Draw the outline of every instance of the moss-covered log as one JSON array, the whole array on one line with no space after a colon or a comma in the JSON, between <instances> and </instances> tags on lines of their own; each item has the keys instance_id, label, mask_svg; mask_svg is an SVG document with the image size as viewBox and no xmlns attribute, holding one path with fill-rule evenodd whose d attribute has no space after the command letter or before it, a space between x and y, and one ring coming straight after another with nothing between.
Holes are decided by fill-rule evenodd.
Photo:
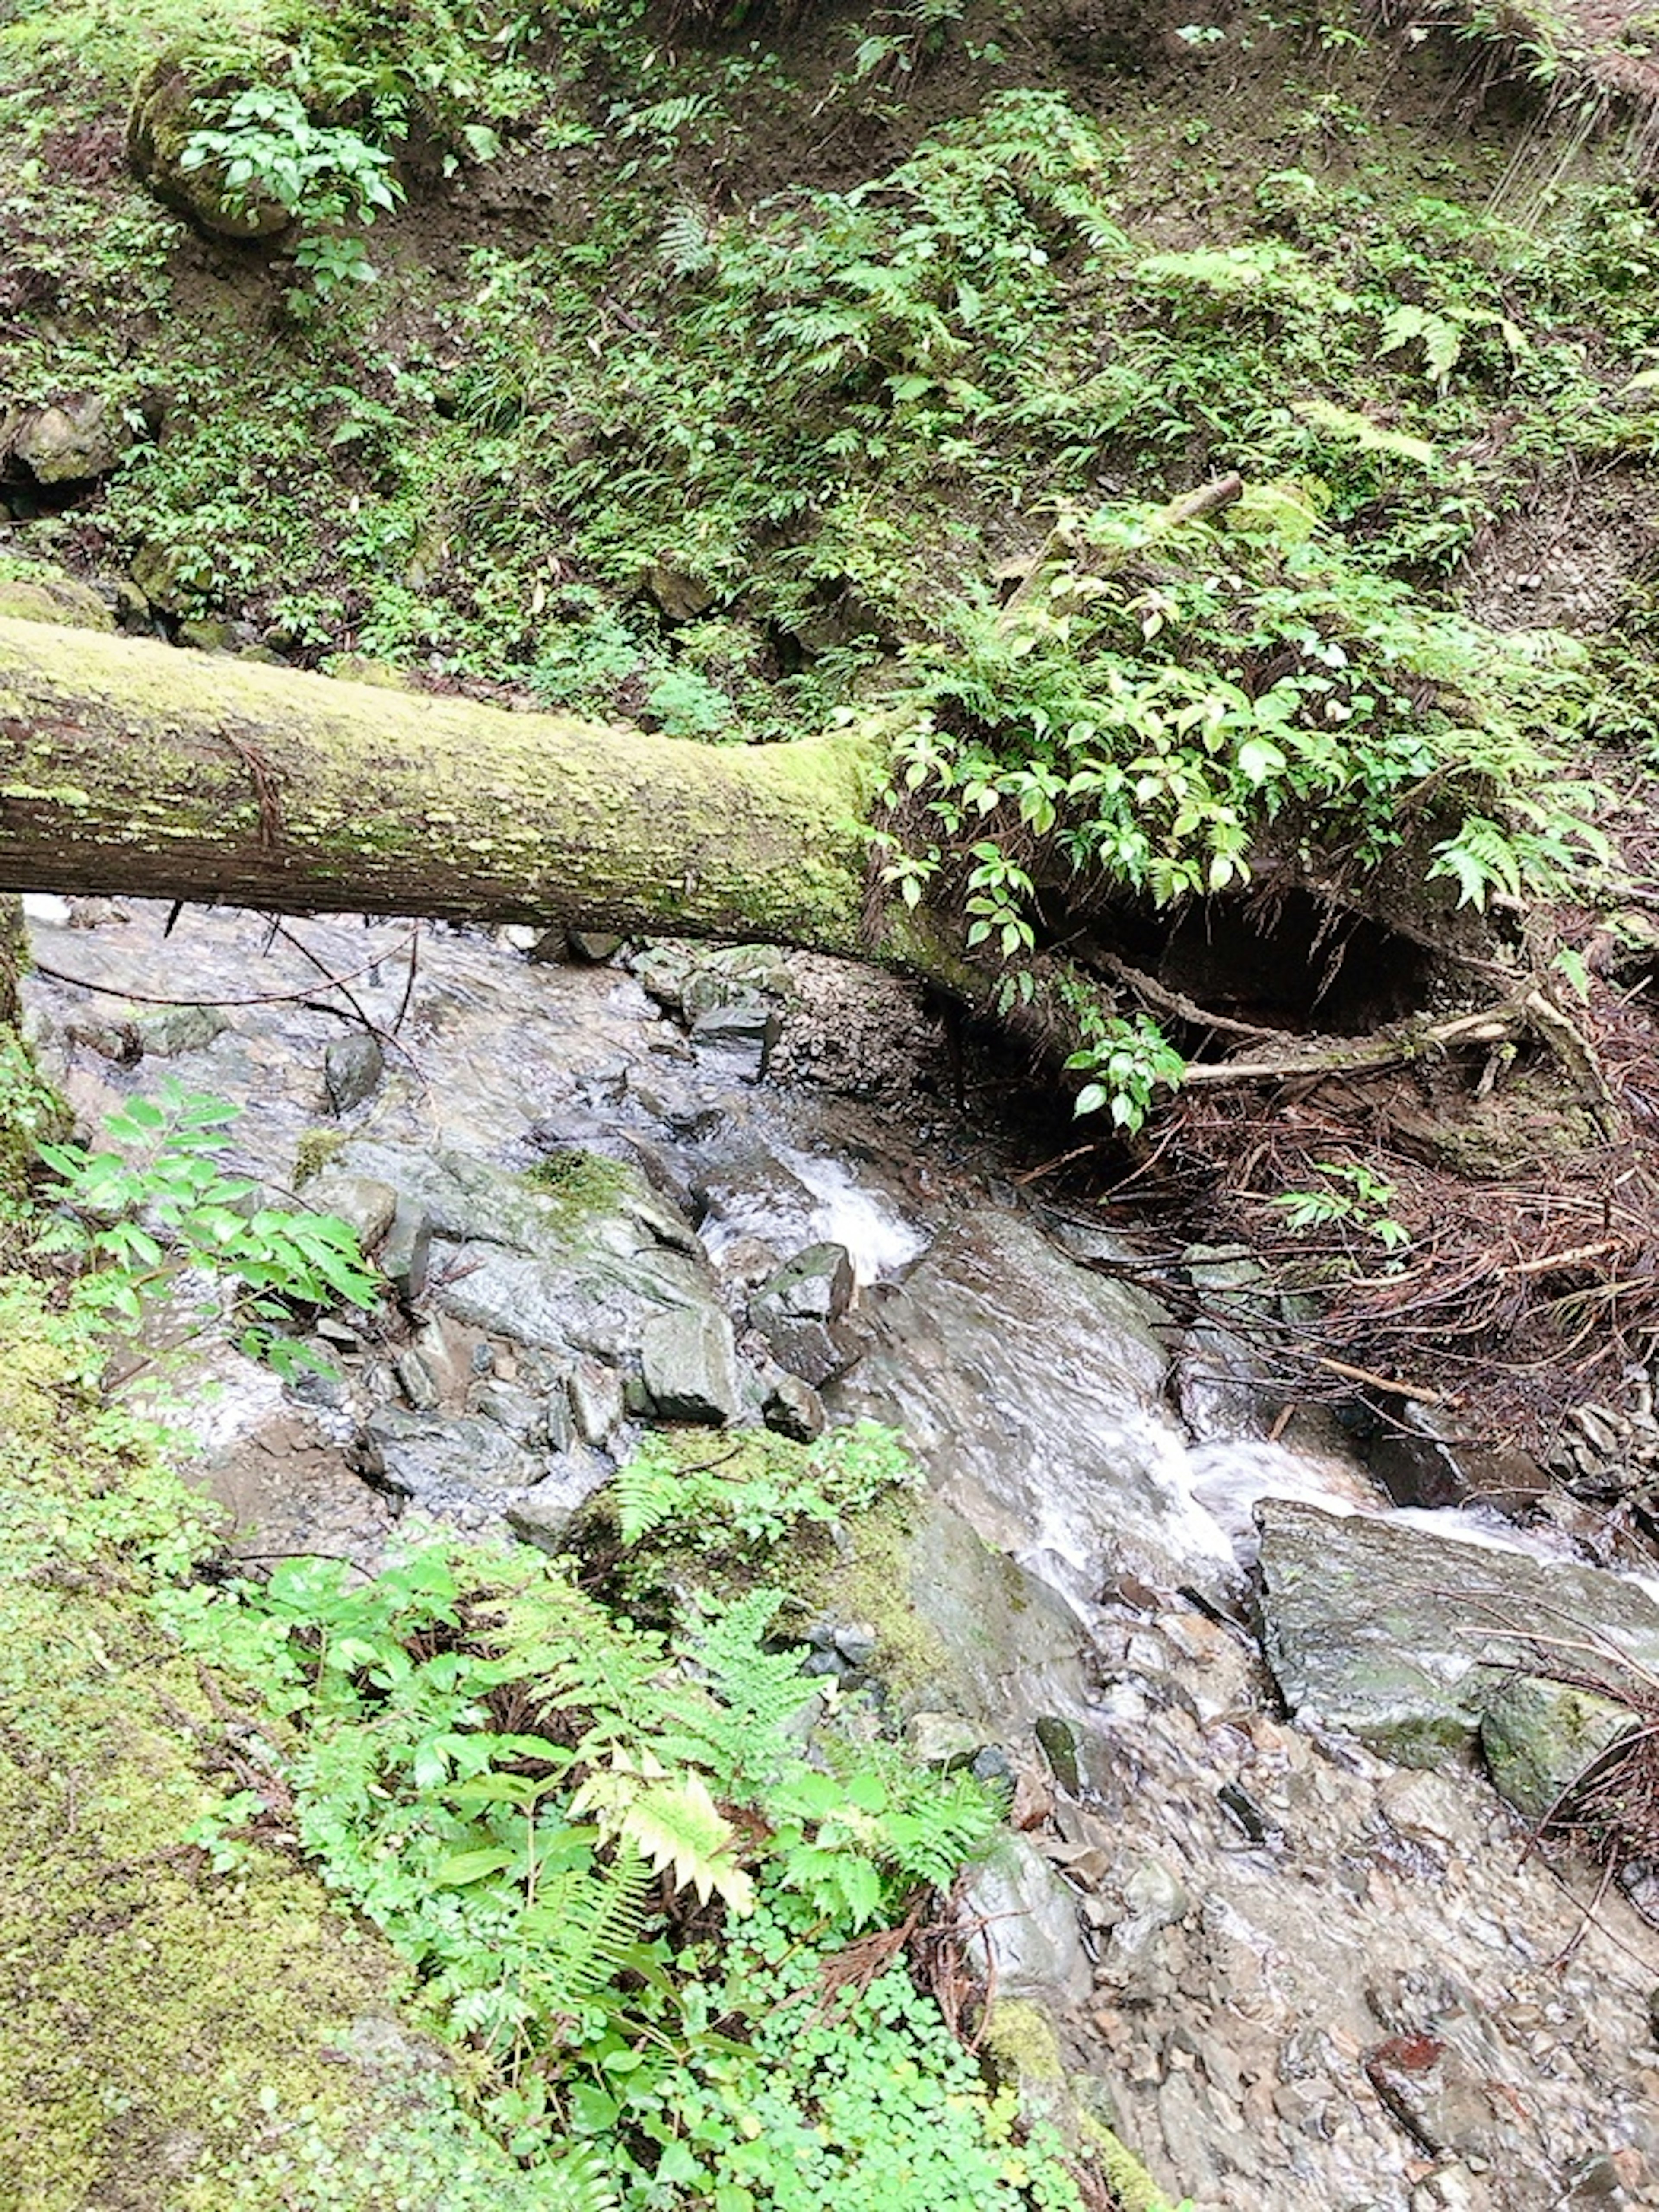
<instances>
[{"instance_id":1,"label":"moss-covered log","mask_svg":"<svg viewBox=\"0 0 1659 2212\"><path fill-rule=\"evenodd\" d=\"M356 909L495 921L580 920L595 927L776 939L843 954L858 951L865 859L858 832L876 774L869 751L848 738L785 746L716 748L555 715L520 714L24 621L0 619L0 884L7 889L114 893L230 902L280 911Z\"/></svg>"}]
</instances>

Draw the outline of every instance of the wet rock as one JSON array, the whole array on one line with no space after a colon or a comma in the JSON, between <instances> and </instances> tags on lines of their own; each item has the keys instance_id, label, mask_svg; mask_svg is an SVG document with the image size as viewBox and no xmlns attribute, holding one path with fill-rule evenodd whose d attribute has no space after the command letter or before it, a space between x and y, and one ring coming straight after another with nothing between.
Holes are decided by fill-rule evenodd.
<instances>
[{"instance_id":1,"label":"wet rock","mask_svg":"<svg viewBox=\"0 0 1659 2212\"><path fill-rule=\"evenodd\" d=\"M394 1212L376 1258L379 1267L398 1298L407 1306L419 1303L427 1288L433 1229L430 1216L420 1203L395 1194Z\"/></svg>"},{"instance_id":2,"label":"wet rock","mask_svg":"<svg viewBox=\"0 0 1659 2212\"><path fill-rule=\"evenodd\" d=\"M555 923L538 935L526 951L526 959L536 964L561 964L570 957L569 933L563 923Z\"/></svg>"},{"instance_id":3,"label":"wet rock","mask_svg":"<svg viewBox=\"0 0 1659 2212\"><path fill-rule=\"evenodd\" d=\"M778 1371L772 1378L761 1403L762 1418L767 1428L800 1443L814 1442L823 1431L828 1419L822 1400L811 1385L795 1375Z\"/></svg>"},{"instance_id":4,"label":"wet rock","mask_svg":"<svg viewBox=\"0 0 1659 2212\"><path fill-rule=\"evenodd\" d=\"M625 940L618 934L572 927L567 933L568 956L581 963L597 965L611 962L622 949Z\"/></svg>"},{"instance_id":5,"label":"wet rock","mask_svg":"<svg viewBox=\"0 0 1659 2212\"><path fill-rule=\"evenodd\" d=\"M397 1218L399 1201L397 1192L390 1184L377 1178L326 1170L307 1183L304 1200L309 1209L341 1218L356 1232L360 1248L368 1254L387 1239Z\"/></svg>"},{"instance_id":6,"label":"wet rock","mask_svg":"<svg viewBox=\"0 0 1659 2212\"><path fill-rule=\"evenodd\" d=\"M149 1057L170 1059L208 1047L229 1027L228 1017L217 1007L200 1005L160 1008L142 1012L135 1018L145 1055Z\"/></svg>"},{"instance_id":7,"label":"wet rock","mask_svg":"<svg viewBox=\"0 0 1659 2212\"><path fill-rule=\"evenodd\" d=\"M442 1310L492 1337L559 1354L582 1351L616 1364L637 1357L641 1325L651 1312L713 1306L717 1286L694 1231L651 1190L639 1170L617 1161L586 1159L556 1189L459 1151L388 1145L364 1137L355 1139L340 1158L356 1172L371 1173L393 1183L405 1200L425 1208L437 1243L435 1302Z\"/></svg>"},{"instance_id":8,"label":"wet rock","mask_svg":"<svg viewBox=\"0 0 1659 2212\"><path fill-rule=\"evenodd\" d=\"M1428 1765L1469 1752L1495 1696L1529 1657L1526 1632L1589 1638L1650 1672L1659 1668L1659 1605L1634 1584L1595 1569L1431 1536L1422 1527L1358 1515L1335 1516L1296 1501L1264 1499L1255 1510L1261 1536L1262 1647L1291 1711L1311 1713L1405 1764Z\"/></svg>"},{"instance_id":9,"label":"wet rock","mask_svg":"<svg viewBox=\"0 0 1659 2212\"><path fill-rule=\"evenodd\" d=\"M844 1247L826 1242L809 1248L789 1261L764 1284L750 1304L749 1320L782 1366L814 1387L820 1387L848 1367L853 1347L834 1325L846 1314L854 1283L850 1260Z\"/></svg>"},{"instance_id":10,"label":"wet rock","mask_svg":"<svg viewBox=\"0 0 1659 2212\"><path fill-rule=\"evenodd\" d=\"M1081 2003L1091 1986L1092 1976L1079 1933L1075 1897L1029 1837L1018 1832L999 1836L988 1856L971 1875L964 1892L964 1907L970 1922L981 1923L968 1948L982 1972L994 1975L997 1992L1006 1997Z\"/></svg>"},{"instance_id":11,"label":"wet rock","mask_svg":"<svg viewBox=\"0 0 1659 2212\"><path fill-rule=\"evenodd\" d=\"M372 1096L385 1073L384 1053L377 1039L365 1033L356 1033L331 1042L325 1052L325 1080L330 1103L337 1115L346 1115Z\"/></svg>"},{"instance_id":12,"label":"wet rock","mask_svg":"<svg viewBox=\"0 0 1659 2212\"><path fill-rule=\"evenodd\" d=\"M855 1281L849 1255L843 1245L824 1241L811 1246L788 1261L763 1287L758 1300L775 1304L780 1311L793 1317L835 1321L845 1315L852 1298Z\"/></svg>"},{"instance_id":13,"label":"wet rock","mask_svg":"<svg viewBox=\"0 0 1659 2212\"><path fill-rule=\"evenodd\" d=\"M1537 1676L1520 1674L1499 1685L1487 1702L1480 1719L1480 1741L1490 1775L1502 1795L1528 1819L1542 1819L1600 1756L1636 1729L1639 1723L1629 1707L1614 1700Z\"/></svg>"},{"instance_id":14,"label":"wet rock","mask_svg":"<svg viewBox=\"0 0 1659 2212\"><path fill-rule=\"evenodd\" d=\"M634 956L629 963L643 988L661 1004L689 1020L708 1010L738 1001L754 1002L757 994L787 994L792 989L790 962L775 946L727 946L714 951L686 945L664 944L651 945Z\"/></svg>"},{"instance_id":15,"label":"wet rock","mask_svg":"<svg viewBox=\"0 0 1659 2212\"><path fill-rule=\"evenodd\" d=\"M612 1464L596 1452L578 1446L553 1458L550 1472L526 1495L509 1504L506 1515L509 1526L525 1540L556 1555L565 1548L572 1526L583 1507L613 1475Z\"/></svg>"},{"instance_id":16,"label":"wet rock","mask_svg":"<svg viewBox=\"0 0 1659 2212\"><path fill-rule=\"evenodd\" d=\"M546 1471L544 1459L525 1449L495 1422L471 1414L445 1419L431 1413L388 1407L378 1410L367 1423L356 1449L358 1468L368 1479L428 1510L438 1510L478 1493L527 1488L540 1482Z\"/></svg>"},{"instance_id":17,"label":"wet rock","mask_svg":"<svg viewBox=\"0 0 1659 2212\"><path fill-rule=\"evenodd\" d=\"M1436 1419L1427 1408L1410 1407L1402 1414L1401 1428L1376 1437L1364 1453L1368 1469L1398 1505L1437 1510L1478 1501L1510 1511L1533 1501L1549 1487L1549 1478L1533 1455L1519 1449L1483 1448L1437 1434Z\"/></svg>"},{"instance_id":18,"label":"wet rock","mask_svg":"<svg viewBox=\"0 0 1659 2212\"><path fill-rule=\"evenodd\" d=\"M781 1036L781 1018L776 1008L756 999L714 1006L696 1014L690 1025L692 1042L717 1050L735 1067L740 1066L746 1079L758 1082L765 1078L773 1051Z\"/></svg>"},{"instance_id":19,"label":"wet rock","mask_svg":"<svg viewBox=\"0 0 1659 2212\"><path fill-rule=\"evenodd\" d=\"M694 1141L711 1136L728 1119L725 1107L651 1071L630 1070L627 1080L628 1097L641 1112L664 1126L674 1136Z\"/></svg>"},{"instance_id":20,"label":"wet rock","mask_svg":"<svg viewBox=\"0 0 1659 2212\"><path fill-rule=\"evenodd\" d=\"M654 1315L645 1322L640 1339L644 1383L654 1409L664 1419L726 1425L737 1418L739 1394L732 1328L725 1316L713 1308Z\"/></svg>"},{"instance_id":21,"label":"wet rock","mask_svg":"<svg viewBox=\"0 0 1659 2212\"><path fill-rule=\"evenodd\" d=\"M1393 2037L1365 2055L1364 2070L1382 2103L1407 2134L1431 2156L1451 2154L1514 2166L1518 2158L1526 2167L1534 2166L1534 2149L1516 2114L1493 2090L1491 2081L1451 2038L1455 2030L1449 2027L1445 2036L1427 2032Z\"/></svg>"},{"instance_id":22,"label":"wet rock","mask_svg":"<svg viewBox=\"0 0 1659 2212\"><path fill-rule=\"evenodd\" d=\"M577 1432L588 1446L602 1448L622 1423L624 1416L622 1380L615 1370L591 1357L577 1360L568 1380L569 1403Z\"/></svg>"}]
</instances>

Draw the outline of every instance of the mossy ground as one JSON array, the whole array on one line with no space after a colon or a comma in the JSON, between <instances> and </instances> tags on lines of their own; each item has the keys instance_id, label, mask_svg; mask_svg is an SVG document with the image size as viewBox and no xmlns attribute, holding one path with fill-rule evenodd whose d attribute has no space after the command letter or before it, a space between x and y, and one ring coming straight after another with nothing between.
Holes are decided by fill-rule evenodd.
<instances>
[{"instance_id":1,"label":"mossy ground","mask_svg":"<svg viewBox=\"0 0 1659 2212\"><path fill-rule=\"evenodd\" d=\"M150 1613L151 1595L213 1545L204 1509L131 1423L100 1412L79 1376L84 1353L48 1312L38 1287L15 1278L0 1283L0 2212L274 2212L303 2203L313 2212L360 2212L404 2203L439 2212L480 2201L513 2202L515 2169L472 2129L458 2106L448 2060L396 2027L400 1973L382 1944L335 1909L319 1882L285 1855L262 1849L222 1875L185 1836L225 1794L254 1778L279 1802L250 1723L258 1702L188 1661Z\"/></svg>"}]
</instances>

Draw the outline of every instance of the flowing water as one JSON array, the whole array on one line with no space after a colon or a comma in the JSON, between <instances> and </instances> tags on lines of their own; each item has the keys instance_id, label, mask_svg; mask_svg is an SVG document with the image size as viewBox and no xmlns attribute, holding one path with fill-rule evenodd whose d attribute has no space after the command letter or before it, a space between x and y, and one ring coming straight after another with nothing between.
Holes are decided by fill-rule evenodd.
<instances>
[{"instance_id":1,"label":"flowing water","mask_svg":"<svg viewBox=\"0 0 1659 2212\"><path fill-rule=\"evenodd\" d=\"M1282 1717L1246 1626L1255 1503L1267 1495L1376 1516L1391 1509L1333 1422L1306 1411L1269 1442L1279 1401L1192 1376L1215 1347L1181 1343L1164 1315L1097 1264L1114 1249L1018 1198L991 1146L926 1097L930 1048L902 993L891 997L888 1027L912 1025L854 1097L812 1084L762 1081L733 1054L697 1048L622 969L538 964L491 934L347 918L270 927L238 912L188 911L168 936L164 910L31 902L38 961L100 992L38 974L27 994L44 1059L86 1121L159 1075L153 1058L119 1065L121 993L226 1001L224 1030L166 1064L187 1086L241 1103L237 1152L269 1184L289 1188L306 1133L335 1126L323 1079L326 1047L367 1022L387 1037L386 1079L344 1125L374 1143L519 1169L571 1142L631 1160L690 1218L739 1328L745 1293L773 1265L819 1240L846 1246L856 1273L856 1362L826 1393L835 1415L874 1414L904 1429L934 1486L920 1604L961 1655L972 1718L1029 1763L1034 1720L1064 1721L1079 1749L1070 1787L1043 1781L1016 1913L1060 1942L1068 2048L1165 2183L1218 2212L1420 2212L1424 2207L1659 2203L1659 2063L1646 1996L1659 1972L1647 1929L1613 1899L1594 1925L1535 1863L1517 1872L1519 1827L1474 1774L1413 1772ZM343 1449L362 1407L286 1396L267 1375L221 1356L218 1391L194 1417L220 1492L258 1532L372 1551L392 1509L351 1474ZM1410 1516L1425 1540L1564 1550L1565 1540L1458 1513ZM799 1031L893 987L848 970L786 1018ZM1413 2050L1433 2048L1433 2082L1400 2086ZM1029 1964L1015 1941L1002 1962L1011 1988Z\"/></svg>"}]
</instances>

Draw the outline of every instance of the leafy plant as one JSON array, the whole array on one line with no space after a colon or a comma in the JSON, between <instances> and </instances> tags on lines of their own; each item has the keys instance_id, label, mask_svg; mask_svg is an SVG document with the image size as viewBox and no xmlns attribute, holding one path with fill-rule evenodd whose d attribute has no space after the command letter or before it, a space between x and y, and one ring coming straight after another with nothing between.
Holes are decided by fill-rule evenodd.
<instances>
[{"instance_id":1,"label":"leafy plant","mask_svg":"<svg viewBox=\"0 0 1659 2212\"><path fill-rule=\"evenodd\" d=\"M349 128L315 123L292 88L254 85L232 98L213 125L191 133L179 157L183 169L216 167L228 203L246 213L272 203L307 226L295 258L309 274L318 296L326 301L343 284L374 281L364 242L345 226L372 224L378 211L393 210L404 196L390 153Z\"/></svg>"},{"instance_id":2,"label":"leafy plant","mask_svg":"<svg viewBox=\"0 0 1659 2212\"><path fill-rule=\"evenodd\" d=\"M1271 1202L1284 1212L1287 1227L1297 1233L1333 1224L1350 1226L1382 1244L1391 1254L1411 1244L1410 1231L1391 1213L1397 1193L1394 1186L1359 1163L1322 1162L1316 1164L1328 1182L1321 1188L1281 1193Z\"/></svg>"},{"instance_id":3,"label":"leafy plant","mask_svg":"<svg viewBox=\"0 0 1659 2212\"><path fill-rule=\"evenodd\" d=\"M1133 1133L1144 1125L1158 1087L1178 1088L1187 1065L1151 1017L1139 1012L1131 1019L1102 1016L1088 1006L1082 1016L1091 1040L1066 1060L1066 1069L1086 1072L1091 1079L1079 1091L1073 1109L1077 1116L1087 1115L1109 1105L1112 1122Z\"/></svg>"},{"instance_id":4,"label":"leafy plant","mask_svg":"<svg viewBox=\"0 0 1659 2212\"><path fill-rule=\"evenodd\" d=\"M768 1431L757 1431L708 1461L706 1440L672 1431L647 1435L610 1486L623 1543L632 1547L651 1538L707 1552L766 1548L782 1540L804 1524L828 1527L864 1510L892 1490L915 1492L921 1487L921 1474L896 1431L862 1419L804 1446Z\"/></svg>"},{"instance_id":5,"label":"leafy plant","mask_svg":"<svg viewBox=\"0 0 1659 2212\"><path fill-rule=\"evenodd\" d=\"M259 1188L252 1179L227 1171L223 1157L239 1108L212 1097L189 1093L170 1078L158 1099L136 1097L106 1117L105 1128L115 1148L94 1152L74 1141L40 1144L38 1154L57 1179L46 1194L57 1210L34 1239L38 1253L70 1255L82 1264L73 1296L76 1305L106 1326L135 1332L159 1297L185 1269L201 1268L233 1284L240 1348L288 1373L319 1364L315 1355L289 1335L296 1312L314 1311L339 1300L363 1307L373 1304L378 1290L350 1226L338 1217L252 1205Z\"/></svg>"},{"instance_id":6,"label":"leafy plant","mask_svg":"<svg viewBox=\"0 0 1659 2212\"><path fill-rule=\"evenodd\" d=\"M428 2015L489 2057L485 2108L516 2154L538 2172L597 2152L627 2212L647 2212L684 2191L748 2212L801 2212L828 2201L902 2212L1009 2212L1078 2206L1073 2185L1050 2147L1018 2142L1011 2095L994 2096L897 1962L840 2007L824 2004L824 1964L852 1936L901 1924L919 1885L945 1886L996 1827L995 1803L971 1778L918 1769L801 1671L801 1654L769 1643L776 1594L761 1590L702 1614L673 1643L615 1620L538 1554L428 1547L357 1587L337 1561L286 1561L263 1587L171 1591L160 1609L185 1645L258 1681L293 1745L279 1763L299 1837L326 1880L380 1925L416 1969ZM241 1792L198 1833L222 1862L250 1844L235 1823L262 1816Z\"/></svg>"}]
</instances>

